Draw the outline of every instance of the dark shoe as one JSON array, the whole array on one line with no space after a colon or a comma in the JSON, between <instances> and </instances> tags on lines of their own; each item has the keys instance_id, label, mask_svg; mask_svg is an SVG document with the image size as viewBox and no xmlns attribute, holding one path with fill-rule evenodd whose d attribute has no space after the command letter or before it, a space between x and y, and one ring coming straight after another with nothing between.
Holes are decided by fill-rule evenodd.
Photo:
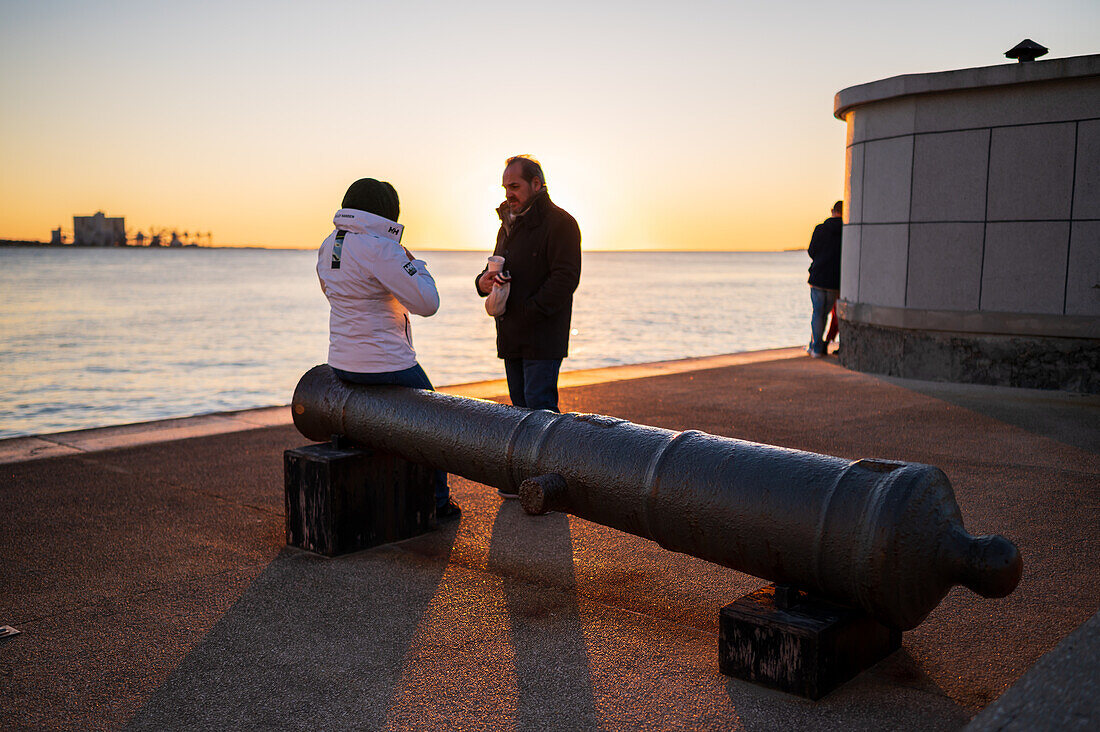
<instances>
[{"instance_id":1,"label":"dark shoe","mask_svg":"<svg viewBox=\"0 0 1100 732\"><path fill-rule=\"evenodd\" d=\"M500 488L497 492L502 498L507 499L519 499L519 493L511 492L506 489Z\"/></svg>"},{"instance_id":2,"label":"dark shoe","mask_svg":"<svg viewBox=\"0 0 1100 732\"><path fill-rule=\"evenodd\" d=\"M460 519L461 515L461 509L453 500L449 500L445 506L436 508L436 521L440 524Z\"/></svg>"}]
</instances>

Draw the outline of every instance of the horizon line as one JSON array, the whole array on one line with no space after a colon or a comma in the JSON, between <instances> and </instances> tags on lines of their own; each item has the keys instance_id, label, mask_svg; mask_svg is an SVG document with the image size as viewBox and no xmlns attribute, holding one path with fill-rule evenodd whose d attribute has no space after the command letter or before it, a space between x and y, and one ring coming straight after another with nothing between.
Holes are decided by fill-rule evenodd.
<instances>
[{"instance_id":1,"label":"horizon line","mask_svg":"<svg viewBox=\"0 0 1100 732\"><path fill-rule=\"evenodd\" d=\"M192 244L174 247L164 245L156 247L145 245L105 246L89 246L70 244L56 244L35 240L21 240L0 238L0 246L16 248L20 247L27 248L38 246L57 249L68 248L84 250L105 249L256 249L275 251L316 251L318 247L283 247L258 244L222 245L204 245ZM779 249L695 249L673 248L633 248L629 249L605 248L581 249L587 253L777 253L806 251L807 246ZM490 251L490 247L480 248L445 248L415 247L418 251L447 253L456 252L479 252Z\"/></svg>"}]
</instances>

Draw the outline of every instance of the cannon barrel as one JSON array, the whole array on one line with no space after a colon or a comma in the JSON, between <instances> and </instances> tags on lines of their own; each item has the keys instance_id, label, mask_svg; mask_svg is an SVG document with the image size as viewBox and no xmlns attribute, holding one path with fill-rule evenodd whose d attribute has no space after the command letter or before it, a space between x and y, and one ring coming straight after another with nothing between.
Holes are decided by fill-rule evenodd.
<instances>
[{"instance_id":1,"label":"cannon barrel","mask_svg":"<svg viewBox=\"0 0 1100 732\"><path fill-rule=\"evenodd\" d=\"M532 513L559 510L652 540L667 549L692 555L765 579L790 584L824 598L861 609L887 625L905 631L918 625L956 583L987 597L1004 597L1016 587L1023 569L1018 547L1001 535L972 536L966 532L949 480L938 468L923 464L867 459L855 461L692 431L676 432L600 415L550 413L420 390L346 384L323 364L304 374L295 391L292 408L295 425L304 436L319 442L336 435L497 488L519 490L525 509Z\"/></svg>"}]
</instances>

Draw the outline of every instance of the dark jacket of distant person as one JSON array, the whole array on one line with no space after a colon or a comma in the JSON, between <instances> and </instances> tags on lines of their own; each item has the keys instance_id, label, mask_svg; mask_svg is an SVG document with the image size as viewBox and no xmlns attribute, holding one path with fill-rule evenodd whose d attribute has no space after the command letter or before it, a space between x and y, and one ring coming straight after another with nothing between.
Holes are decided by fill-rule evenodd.
<instances>
[{"instance_id":1,"label":"dark jacket of distant person","mask_svg":"<svg viewBox=\"0 0 1100 732\"><path fill-rule=\"evenodd\" d=\"M580 231L575 218L552 202L544 188L536 194L531 204L522 214L513 216L504 204L498 210L502 223L497 235L494 255L505 257L504 269L512 276L505 314L496 318L498 358L558 359L567 357L573 294L579 283L581 266Z\"/></svg>"},{"instance_id":2,"label":"dark jacket of distant person","mask_svg":"<svg viewBox=\"0 0 1100 732\"><path fill-rule=\"evenodd\" d=\"M841 271L842 217L832 216L815 227L808 249L808 253L811 259L808 282L812 286L839 291Z\"/></svg>"}]
</instances>

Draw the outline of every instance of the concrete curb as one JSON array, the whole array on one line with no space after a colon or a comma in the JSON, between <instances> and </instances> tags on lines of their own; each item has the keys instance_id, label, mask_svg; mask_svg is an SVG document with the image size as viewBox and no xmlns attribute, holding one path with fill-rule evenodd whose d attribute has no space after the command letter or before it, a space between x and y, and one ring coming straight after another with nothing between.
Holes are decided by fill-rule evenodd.
<instances>
[{"instance_id":1,"label":"concrete curb","mask_svg":"<svg viewBox=\"0 0 1100 732\"><path fill-rule=\"evenodd\" d=\"M1100 716L1100 675L1096 672L1100 655L1100 612L1084 623L1036 662L1019 681L982 712L964 729L968 732L990 732L1002 730L1075 729L1093 729Z\"/></svg>"}]
</instances>

